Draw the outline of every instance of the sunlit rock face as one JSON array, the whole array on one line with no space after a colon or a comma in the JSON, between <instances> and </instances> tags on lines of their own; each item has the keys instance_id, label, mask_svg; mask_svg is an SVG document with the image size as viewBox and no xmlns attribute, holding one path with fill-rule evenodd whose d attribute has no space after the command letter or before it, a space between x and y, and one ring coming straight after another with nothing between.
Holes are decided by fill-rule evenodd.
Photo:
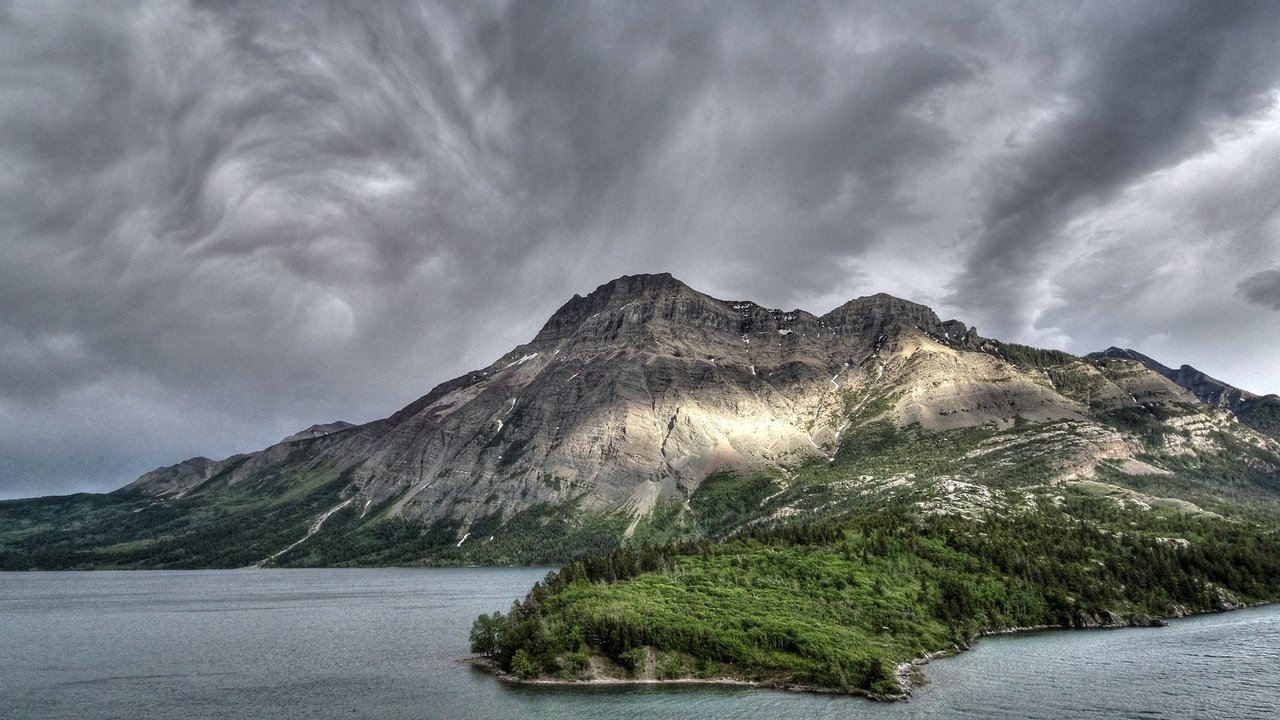
<instances>
[{"instance_id":1,"label":"sunlit rock face","mask_svg":"<svg viewBox=\"0 0 1280 720\"><path fill-rule=\"evenodd\" d=\"M1192 393L1137 361L1119 358L1085 361L1064 356L1049 369L1015 364L1006 347L958 321L941 321L930 308L883 294L853 300L824 315L766 308L749 301L715 299L664 274L625 276L566 302L533 338L485 368L446 382L385 420L354 428L330 428L238 460L231 477L260 477L269 468L327 472L345 481L343 496L411 518L455 517L465 521L500 511L509 514L540 502L578 501L582 508L647 513L659 500L685 500L710 473L765 467L783 476L801 462L830 460L848 430L877 419L930 431L1057 421L1076 423L1085 437L1061 464L1063 475L1086 474L1100 459L1128 459L1140 450L1090 418L1099 411L1156 403L1198 403ZM158 494L183 492L207 479L212 467L200 462L150 474L133 488Z\"/></svg>"},{"instance_id":2,"label":"sunlit rock face","mask_svg":"<svg viewBox=\"0 0 1280 720\"><path fill-rule=\"evenodd\" d=\"M898 382L918 372L926 355L970 354L977 334L960 323L943 323L929 308L884 295L855 300L821 317L805 311L768 309L749 301L719 300L693 290L667 274L620 278L564 305L532 340L484 369L447 383L391 418L393 427L370 457L354 468L353 481L372 497L398 495L402 513L427 516L442 507L473 514L580 497L587 508L627 507L643 513L659 498L683 498L712 472L764 465L783 468L834 452L841 430L855 420L896 413L888 394Z\"/></svg>"}]
</instances>

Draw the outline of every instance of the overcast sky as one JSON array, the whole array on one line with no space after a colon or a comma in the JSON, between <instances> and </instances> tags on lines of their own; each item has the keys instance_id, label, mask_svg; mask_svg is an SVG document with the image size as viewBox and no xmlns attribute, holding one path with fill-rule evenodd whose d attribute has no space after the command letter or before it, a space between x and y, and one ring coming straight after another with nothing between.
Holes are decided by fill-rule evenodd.
<instances>
[{"instance_id":1,"label":"overcast sky","mask_svg":"<svg viewBox=\"0 0 1280 720\"><path fill-rule=\"evenodd\" d=\"M1 0L0 25L0 498L114 488L159 465L258 449L315 422L382 418L449 378L486 364L530 337L562 302L621 274L665 271L716 296L823 313L853 297L884 291L925 303L991 337L1084 353L1119 344L1259 392L1280 392L1280 2L688 2L374 3Z\"/></svg>"}]
</instances>

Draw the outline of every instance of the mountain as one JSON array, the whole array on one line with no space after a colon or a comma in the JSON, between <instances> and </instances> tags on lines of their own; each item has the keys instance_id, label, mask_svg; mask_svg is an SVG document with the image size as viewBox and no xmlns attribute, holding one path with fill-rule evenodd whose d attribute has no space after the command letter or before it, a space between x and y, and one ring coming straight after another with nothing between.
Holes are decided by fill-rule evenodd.
<instances>
[{"instance_id":1,"label":"mountain","mask_svg":"<svg viewBox=\"0 0 1280 720\"><path fill-rule=\"evenodd\" d=\"M1091 359L1114 358L1135 360L1147 368L1165 377L1189 391L1203 403L1237 411L1242 405L1256 396L1210 376L1195 368L1185 364L1174 370L1134 350L1117 348L1113 346L1102 352L1088 354L1087 358Z\"/></svg>"},{"instance_id":2,"label":"mountain","mask_svg":"<svg viewBox=\"0 0 1280 720\"><path fill-rule=\"evenodd\" d=\"M1059 496L1064 486L1150 507L1176 507L1187 513L1246 513L1279 497L1280 441L1241 422L1255 396L1119 351L1084 358L989 339L959 320L942 320L928 307L882 294L853 300L823 315L710 297L665 274L622 277L563 304L532 339L485 367L446 382L387 418L362 425L317 425L266 449L217 461L200 457L151 472L112 494L0 502L0 567L218 567L254 565L559 562L627 542L719 537L778 523L833 516L881 497L907 496L938 513L967 515Z\"/></svg>"},{"instance_id":3,"label":"mountain","mask_svg":"<svg viewBox=\"0 0 1280 720\"><path fill-rule=\"evenodd\" d=\"M1108 358L1131 359L1156 372L1191 392L1197 399L1206 404L1229 409L1235 413L1241 422L1260 432L1273 438L1280 439L1280 396L1273 394L1259 396L1216 379L1191 366L1185 364L1174 370L1134 350L1113 347L1101 352L1088 354L1087 358L1097 360Z\"/></svg>"}]
</instances>

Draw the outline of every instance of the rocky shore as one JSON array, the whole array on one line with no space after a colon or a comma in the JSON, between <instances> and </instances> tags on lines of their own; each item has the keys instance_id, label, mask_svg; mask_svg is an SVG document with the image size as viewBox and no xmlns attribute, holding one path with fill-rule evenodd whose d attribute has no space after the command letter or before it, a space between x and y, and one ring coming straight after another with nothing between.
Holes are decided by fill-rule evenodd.
<instances>
[{"instance_id":1,"label":"rocky shore","mask_svg":"<svg viewBox=\"0 0 1280 720\"><path fill-rule=\"evenodd\" d=\"M907 695L880 695L858 690L842 693L834 689L788 682L780 678L774 679L752 680L734 676L682 677L658 678L654 662L646 662L646 666L631 674L608 659L600 656L593 656L588 670L578 678L565 678L543 675L532 678L522 678L502 670L491 659L482 657L471 657L459 661L491 674L501 681L513 684L554 687L591 685L600 686L679 685L698 685L763 688L796 692L823 694L843 694L858 695L881 701L892 701L905 699Z\"/></svg>"}]
</instances>

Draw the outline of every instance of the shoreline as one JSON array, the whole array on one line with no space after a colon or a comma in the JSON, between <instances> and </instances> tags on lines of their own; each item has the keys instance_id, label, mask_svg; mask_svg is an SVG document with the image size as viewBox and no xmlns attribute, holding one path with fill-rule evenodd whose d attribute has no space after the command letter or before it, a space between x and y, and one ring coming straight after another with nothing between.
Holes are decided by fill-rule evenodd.
<instances>
[{"instance_id":1,"label":"shoreline","mask_svg":"<svg viewBox=\"0 0 1280 720\"><path fill-rule=\"evenodd\" d=\"M816 686L807 686L793 683L749 680L731 677L716 677L706 678L688 677L665 679L645 677L626 678L606 676L596 676L585 679L565 679L547 676L541 676L530 679L523 679L500 669L491 659L477 656L458 659L457 664L464 664L485 672L502 682L513 685L532 686L541 686L549 688L573 687L582 688L641 686L712 686L754 688L813 694L859 696L878 701L904 700L906 696L881 696L861 690L847 692Z\"/></svg>"},{"instance_id":2,"label":"shoreline","mask_svg":"<svg viewBox=\"0 0 1280 720\"><path fill-rule=\"evenodd\" d=\"M974 644L983 638L1027 633L1061 631L1098 631L1121 630L1128 628L1143 629L1156 629L1168 626L1169 622L1210 615L1222 614L1275 604L1280 601L1261 601L1215 610L1190 611L1180 606L1180 613L1159 616L1131 615L1123 624L1103 624L1091 626L1073 626L1051 625L1022 626L997 630L984 630L968 640L964 646L954 645L950 648L928 653L899 664L894 671L903 690L902 700L909 699L914 690L927 682L922 669L934 659L952 657L971 649ZM1139 617L1158 622L1134 622Z\"/></svg>"}]
</instances>

